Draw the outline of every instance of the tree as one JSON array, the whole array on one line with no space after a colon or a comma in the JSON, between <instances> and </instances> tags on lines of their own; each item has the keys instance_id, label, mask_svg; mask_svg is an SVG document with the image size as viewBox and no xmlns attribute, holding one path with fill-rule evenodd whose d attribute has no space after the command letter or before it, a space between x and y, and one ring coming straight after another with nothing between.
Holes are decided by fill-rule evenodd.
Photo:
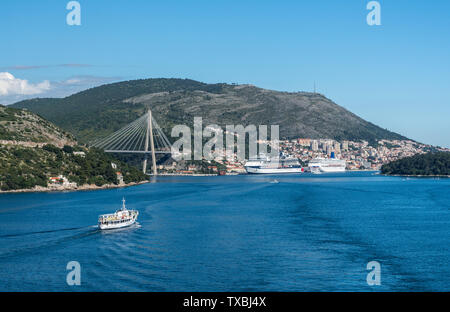
<instances>
[{"instance_id":1,"label":"tree","mask_svg":"<svg viewBox=\"0 0 450 312\"><path fill-rule=\"evenodd\" d=\"M382 166L381 171L383 174L398 175L443 175L447 176L450 175L450 152L431 152L426 154L421 155L417 155L401 159Z\"/></svg>"},{"instance_id":2,"label":"tree","mask_svg":"<svg viewBox=\"0 0 450 312\"><path fill-rule=\"evenodd\" d=\"M72 154L74 150L73 151L73 147L68 145L64 145L63 150L64 152L68 154Z\"/></svg>"}]
</instances>

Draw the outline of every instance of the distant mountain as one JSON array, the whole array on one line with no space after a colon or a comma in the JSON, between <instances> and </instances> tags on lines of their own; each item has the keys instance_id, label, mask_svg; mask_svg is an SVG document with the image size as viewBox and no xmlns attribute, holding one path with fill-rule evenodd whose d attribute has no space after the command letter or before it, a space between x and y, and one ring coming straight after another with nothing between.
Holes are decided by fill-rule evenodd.
<instances>
[{"instance_id":1,"label":"distant mountain","mask_svg":"<svg viewBox=\"0 0 450 312\"><path fill-rule=\"evenodd\" d=\"M339 140L366 140L372 142L379 139L406 139L405 137L377 126L364 120L320 94L303 92L282 92L264 89L249 85L208 84L186 79L147 79L121 82L105 85L87 90L62 99L36 99L19 102L11 106L19 108L26 108L48 119L64 129L72 133L80 140L85 142L97 137L109 134L141 116L148 105L158 122L169 136L172 125L179 124L192 125L194 116L202 116L204 125L215 124L222 126L229 124L279 125L281 138L327 138Z\"/></svg>"}]
</instances>

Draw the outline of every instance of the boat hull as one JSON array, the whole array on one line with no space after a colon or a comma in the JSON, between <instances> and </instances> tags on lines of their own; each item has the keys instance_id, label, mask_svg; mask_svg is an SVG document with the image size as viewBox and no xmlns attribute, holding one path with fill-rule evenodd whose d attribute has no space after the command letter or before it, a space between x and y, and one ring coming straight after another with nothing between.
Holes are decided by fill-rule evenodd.
<instances>
[{"instance_id":1,"label":"boat hull","mask_svg":"<svg viewBox=\"0 0 450 312\"><path fill-rule=\"evenodd\" d=\"M302 168L261 168L249 167L244 168L246 169L247 173L252 174L287 174L302 173Z\"/></svg>"},{"instance_id":2,"label":"boat hull","mask_svg":"<svg viewBox=\"0 0 450 312\"><path fill-rule=\"evenodd\" d=\"M320 170L321 172L326 173L332 173L345 172L346 170L346 168L344 167L336 167L332 168L328 167L321 167Z\"/></svg>"},{"instance_id":3,"label":"boat hull","mask_svg":"<svg viewBox=\"0 0 450 312\"><path fill-rule=\"evenodd\" d=\"M136 223L136 219L133 219L133 220L122 222L123 223L111 224L101 223L98 225L101 230L108 230L122 228L130 226Z\"/></svg>"}]
</instances>

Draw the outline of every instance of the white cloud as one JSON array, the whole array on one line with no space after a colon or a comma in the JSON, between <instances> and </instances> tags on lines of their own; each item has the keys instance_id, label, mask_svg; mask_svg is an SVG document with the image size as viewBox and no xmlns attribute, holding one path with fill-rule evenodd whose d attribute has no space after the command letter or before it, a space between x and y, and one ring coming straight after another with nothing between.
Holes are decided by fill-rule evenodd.
<instances>
[{"instance_id":1,"label":"white cloud","mask_svg":"<svg viewBox=\"0 0 450 312\"><path fill-rule=\"evenodd\" d=\"M0 104L7 105L15 103L24 100L38 97L43 98L61 98L97 86L122 80L120 77L116 77L84 76L72 76L67 79L58 81L51 81L45 80L44 82L36 84L31 84L26 80L17 79L11 74L7 72L0 72Z\"/></svg>"},{"instance_id":2,"label":"white cloud","mask_svg":"<svg viewBox=\"0 0 450 312\"><path fill-rule=\"evenodd\" d=\"M0 96L25 95L33 95L40 94L46 91L50 90L51 86L50 85L50 81L46 80L40 83L34 84L30 83L26 80L16 78L8 72L0 72Z\"/></svg>"}]
</instances>

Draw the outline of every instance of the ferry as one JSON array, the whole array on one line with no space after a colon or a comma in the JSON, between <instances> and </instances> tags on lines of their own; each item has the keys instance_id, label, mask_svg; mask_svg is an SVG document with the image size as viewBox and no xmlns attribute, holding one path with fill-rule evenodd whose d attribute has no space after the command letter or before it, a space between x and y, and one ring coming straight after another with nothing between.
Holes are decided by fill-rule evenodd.
<instances>
[{"instance_id":1,"label":"ferry","mask_svg":"<svg viewBox=\"0 0 450 312\"><path fill-rule=\"evenodd\" d=\"M113 214L108 214L100 215L98 219L98 225L101 230L117 229L129 226L135 223L137 219L139 212L136 210L128 210L125 204L125 200L123 197L122 203L122 207Z\"/></svg>"},{"instance_id":2,"label":"ferry","mask_svg":"<svg viewBox=\"0 0 450 312\"><path fill-rule=\"evenodd\" d=\"M309 169L313 174L328 173L341 172L345 172L346 170L346 161L344 160L334 158L333 154L331 158L317 158L310 161L308 165Z\"/></svg>"},{"instance_id":3,"label":"ferry","mask_svg":"<svg viewBox=\"0 0 450 312\"><path fill-rule=\"evenodd\" d=\"M301 165L298 159L284 156L285 155L280 155L282 156L272 159L269 157L262 157L251 159L245 163L244 167L247 173L252 174L284 174L291 173L289 174L298 173L302 173L304 170Z\"/></svg>"}]
</instances>

